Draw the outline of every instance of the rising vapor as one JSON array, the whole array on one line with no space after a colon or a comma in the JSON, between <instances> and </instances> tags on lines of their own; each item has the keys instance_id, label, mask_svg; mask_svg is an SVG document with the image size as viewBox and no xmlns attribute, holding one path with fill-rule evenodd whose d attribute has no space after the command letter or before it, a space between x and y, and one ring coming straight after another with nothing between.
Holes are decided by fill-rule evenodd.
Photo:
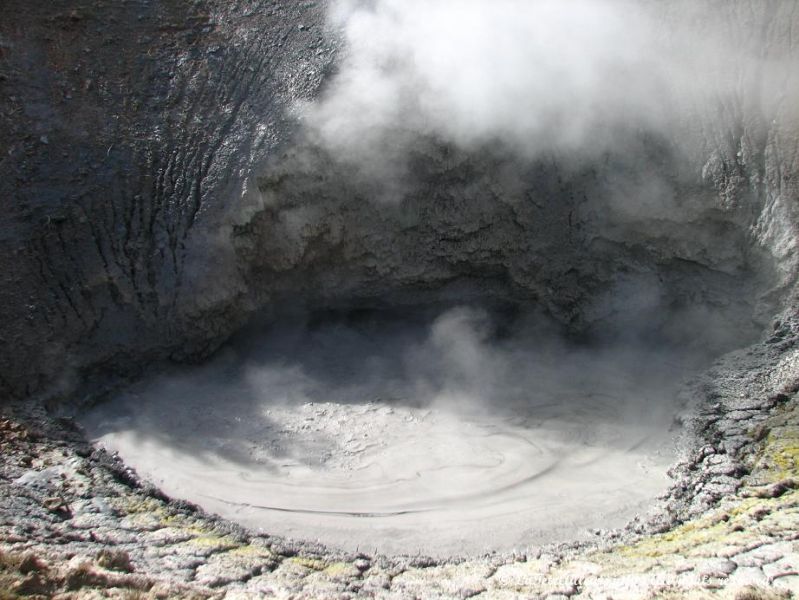
<instances>
[{"instance_id":1,"label":"rising vapor","mask_svg":"<svg viewBox=\"0 0 799 600\"><path fill-rule=\"evenodd\" d=\"M748 63L764 68L761 57L745 56L715 31L692 32L688 26L662 31L652 3L605 0L494 0L377 0L368 3L342 0L331 9L331 21L342 32L347 48L340 70L322 101L303 107L304 118L313 137L340 159L383 174L401 161L408 146L423 135L470 150L499 142L527 158L561 152L594 155L620 142L619 138L640 131L665 132L679 116L679 107L699 95L705 97L734 94L736 83L730 64Z\"/></svg>"}]
</instances>

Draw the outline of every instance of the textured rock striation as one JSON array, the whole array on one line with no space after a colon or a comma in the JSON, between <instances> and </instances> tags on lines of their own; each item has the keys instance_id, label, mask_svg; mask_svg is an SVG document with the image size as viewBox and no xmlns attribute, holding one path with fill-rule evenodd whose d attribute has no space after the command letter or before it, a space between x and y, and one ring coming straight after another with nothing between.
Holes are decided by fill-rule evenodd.
<instances>
[{"instance_id":1,"label":"textured rock striation","mask_svg":"<svg viewBox=\"0 0 799 600\"><path fill-rule=\"evenodd\" d=\"M314 94L333 55L321 31L323 9L313 3L235 2L118 2L86 1L33 5L23 2L7 4L0 34L0 96L2 104L2 257L3 353L0 379L6 394L25 395L56 384L55 390L72 388L93 366L130 373L143 357L202 354L237 327L246 308L246 289L227 246L223 225L231 212L241 213L247 195L246 180L254 168L285 138L290 127L285 112L291 101Z\"/></svg>"}]
</instances>

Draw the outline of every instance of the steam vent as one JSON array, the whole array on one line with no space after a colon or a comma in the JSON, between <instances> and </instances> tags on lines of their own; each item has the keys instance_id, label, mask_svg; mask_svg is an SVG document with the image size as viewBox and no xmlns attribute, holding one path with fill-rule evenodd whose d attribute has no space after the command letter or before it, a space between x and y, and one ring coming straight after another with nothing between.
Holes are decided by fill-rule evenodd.
<instances>
[{"instance_id":1,"label":"steam vent","mask_svg":"<svg viewBox=\"0 0 799 600\"><path fill-rule=\"evenodd\" d=\"M0 595L0 599L376 599L785 600L799 597L799 2L786 0L0 0Z\"/></svg>"}]
</instances>

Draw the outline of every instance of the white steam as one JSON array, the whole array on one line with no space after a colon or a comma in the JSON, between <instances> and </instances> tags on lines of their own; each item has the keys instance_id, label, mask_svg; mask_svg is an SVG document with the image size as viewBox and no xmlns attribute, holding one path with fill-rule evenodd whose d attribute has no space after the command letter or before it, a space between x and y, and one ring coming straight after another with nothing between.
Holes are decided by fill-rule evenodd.
<instances>
[{"instance_id":1,"label":"white steam","mask_svg":"<svg viewBox=\"0 0 799 600\"><path fill-rule=\"evenodd\" d=\"M333 8L333 20L343 31L348 49L339 73L323 100L307 108L306 120L321 142L342 159L362 164L374 163L376 154L386 160L395 160L408 140L421 132L467 148L500 141L529 157L544 151L596 150L611 142L617 131L664 127L674 82L691 71L689 63L703 62L711 66L715 42L702 48L695 43L691 53L678 54L681 43L666 45L655 21L638 2L596 0L380 0L370 3L341 0Z\"/></svg>"}]
</instances>

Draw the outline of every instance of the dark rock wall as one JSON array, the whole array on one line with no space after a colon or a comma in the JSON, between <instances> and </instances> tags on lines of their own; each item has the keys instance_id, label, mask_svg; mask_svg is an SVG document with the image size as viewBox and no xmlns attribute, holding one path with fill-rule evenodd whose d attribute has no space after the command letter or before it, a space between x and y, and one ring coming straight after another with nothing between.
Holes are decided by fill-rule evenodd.
<instances>
[{"instance_id":1,"label":"dark rock wall","mask_svg":"<svg viewBox=\"0 0 799 600\"><path fill-rule=\"evenodd\" d=\"M651 2L665 22L690 23L700 40L709 22L742 49L776 59L776 78L745 63L733 70L737 92L714 100L683 95L668 135L635 135L628 147L577 167L550 156L527 164L491 148L475 156L427 139L417 144L415 176L403 201L388 207L372 201L369 190L317 148L285 146L298 126L289 109L295 100L315 97L332 66L336 43L324 30L324 2L249 0L58 0L38 3L4 0L0 30L0 386L3 396L67 391L99 374L134 374L151 360L197 358L211 351L255 310L304 295L322 302L349 297L376 297L393 290L434 289L479 272L488 287L498 280L512 293L535 300L564 322L584 323L624 309L611 301L629 272L633 296L643 280L667 286L671 303L696 295L710 307L729 304L724 295L743 299L728 318L759 312L764 316L787 297L796 279L796 203L799 193L799 11L795 3L782 0ZM667 215L636 214L614 200L650 188L654 172L670 208ZM698 63L693 78L720 76Z\"/></svg>"},{"instance_id":2,"label":"dark rock wall","mask_svg":"<svg viewBox=\"0 0 799 600\"><path fill-rule=\"evenodd\" d=\"M199 354L235 328L244 312L244 289L222 239L216 234L228 211L242 209L246 177L288 134L285 107L296 98L313 96L331 59L331 48L322 42L323 9L315 2L91 0L39 2L5 0L0 21L0 298L0 390L23 396L55 382L66 390L87 364L128 372L148 356Z\"/></svg>"},{"instance_id":3,"label":"dark rock wall","mask_svg":"<svg viewBox=\"0 0 799 600\"><path fill-rule=\"evenodd\" d=\"M496 143L466 150L419 132L411 144L405 122L385 136L407 144L407 166L399 190L340 161L311 134L269 166L260 182L262 208L233 234L247 278L263 306L288 296L314 297L321 304L358 298L368 301L403 291L409 300L468 278L478 294L504 286L505 292L535 302L559 320L581 330L601 327L621 329L652 325L695 338L697 326L711 320L720 339L742 343L753 338L789 294L796 279L797 210L799 159L799 49L794 40L799 16L794 2L742 2L642 2L655 17L665 50L679 57L662 90L664 121L656 126L614 131L617 138L605 151L571 156L555 150L528 159Z\"/></svg>"}]
</instances>

